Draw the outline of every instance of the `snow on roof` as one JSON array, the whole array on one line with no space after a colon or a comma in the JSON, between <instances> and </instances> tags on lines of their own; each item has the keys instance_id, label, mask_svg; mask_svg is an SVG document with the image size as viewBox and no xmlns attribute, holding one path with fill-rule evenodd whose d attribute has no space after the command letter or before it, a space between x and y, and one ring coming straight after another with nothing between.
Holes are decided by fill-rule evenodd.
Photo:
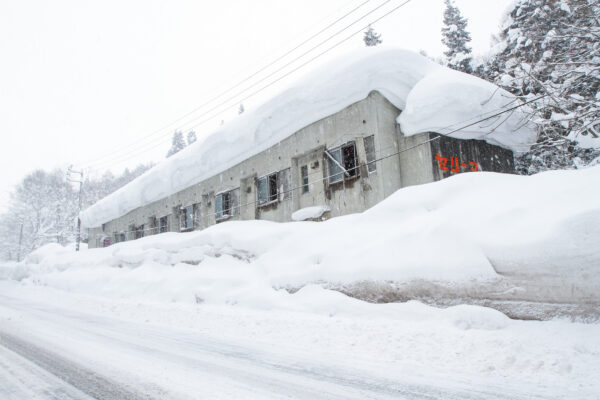
<instances>
[{"instance_id":1,"label":"snow on roof","mask_svg":"<svg viewBox=\"0 0 600 400\"><path fill-rule=\"evenodd\" d=\"M366 48L337 59L315 70L255 109L247 111L229 123L218 128L204 140L200 140L162 162L133 181L83 211L80 216L84 227L95 227L121 216L137 208L159 200L213 176L274 145L306 126L335 113L367 97L375 89L402 111L397 119L405 136L428 132L447 133L454 129L504 108L515 106L515 97L494 85L475 77L445 68L412 51L389 48ZM517 152L526 151L536 138L536 132L528 125L523 126L523 115L518 111L449 135L460 139L479 138Z\"/></svg>"}]
</instances>

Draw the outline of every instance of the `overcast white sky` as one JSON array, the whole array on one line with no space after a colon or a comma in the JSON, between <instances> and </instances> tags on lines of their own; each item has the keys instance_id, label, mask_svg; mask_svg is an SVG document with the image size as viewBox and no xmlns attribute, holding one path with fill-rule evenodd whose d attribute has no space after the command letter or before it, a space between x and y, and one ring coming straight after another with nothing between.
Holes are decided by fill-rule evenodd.
<instances>
[{"instance_id":1,"label":"overcast white sky","mask_svg":"<svg viewBox=\"0 0 600 400\"><path fill-rule=\"evenodd\" d=\"M350 35L406 0L313 0L293 1L271 0L231 0L226 2L155 0L123 1L102 0L44 1L0 1L0 130L2 137L0 149L0 211L5 207L9 191L26 174L37 168L51 169L72 164L92 168L86 172L97 174L110 167L115 172L149 160L160 161L169 148L172 132L177 128L187 131L193 127L200 138L210 132L220 121L235 118L240 99ZM440 56L443 50L440 40L443 0L413 0L373 25L386 45L426 51L430 56ZM512 0L455 0L464 15L468 18L474 52L478 55L489 51L491 35L496 33L504 13ZM168 125L211 99L358 6L356 11L269 69L175 124ZM311 68L342 52L363 46L361 33L275 85L244 102L247 110ZM385 5L269 79L239 95L235 95L387 1Z\"/></svg>"}]
</instances>

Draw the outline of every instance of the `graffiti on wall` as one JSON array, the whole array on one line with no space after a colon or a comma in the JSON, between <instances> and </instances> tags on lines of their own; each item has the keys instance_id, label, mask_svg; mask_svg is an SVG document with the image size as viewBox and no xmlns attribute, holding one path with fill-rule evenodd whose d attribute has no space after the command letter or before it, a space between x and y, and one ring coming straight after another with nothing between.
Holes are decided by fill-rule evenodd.
<instances>
[{"instance_id":1,"label":"graffiti on wall","mask_svg":"<svg viewBox=\"0 0 600 400\"><path fill-rule=\"evenodd\" d=\"M454 172L456 173L461 172L461 167L462 169L470 167L472 172L476 172L478 169L478 163L473 161L468 161L468 164L460 161L458 157L443 157L438 152L435 158L438 162L439 167L441 170ZM450 165L447 164L450 159Z\"/></svg>"}]
</instances>

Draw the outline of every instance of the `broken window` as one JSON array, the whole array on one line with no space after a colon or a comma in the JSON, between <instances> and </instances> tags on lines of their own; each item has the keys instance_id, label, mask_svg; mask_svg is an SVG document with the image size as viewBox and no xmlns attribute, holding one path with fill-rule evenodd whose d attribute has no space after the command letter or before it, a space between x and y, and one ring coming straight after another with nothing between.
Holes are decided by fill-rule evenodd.
<instances>
[{"instance_id":1,"label":"broken window","mask_svg":"<svg viewBox=\"0 0 600 400\"><path fill-rule=\"evenodd\" d=\"M369 174L376 172L376 156L374 138L374 134L363 139L365 150L366 155L367 169Z\"/></svg>"},{"instance_id":2,"label":"broken window","mask_svg":"<svg viewBox=\"0 0 600 400\"><path fill-rule=\"evenodd\" d=\"M257 196L258 206L263 205L277 200L278 191L277 182L277 173L273 173L257 179Z\"/></svg>"},{"instance_id":3,"label":"broken window","mask_svg":"<svg viewBox=\"0 0 600 400\"><path fill-rule=\"evenodd\" d=\"M309 186L308 169L307 165L305 165L301 167L301 171L302 189L302 193L306 193L309 192Z\"/></svg>"},{"instance_id":4,"label":"broken window","mask_svg":"<svg viewBox=\"0 0 600 400\"><path fill-rule=\"evenodd\" d=\"M358 175L357 166L356 154L354 142L351 142L347 144L331 150L327 151L328 155L327 159L328 163L329 178L328 183L330 184L343 181L345 174L348 179Z\"/></svg>"},{"instance_id":5,"label":"broken window","mask_svg":"<svg viewBox=\"0 0 600 400\"><path fill-rule=\"evenodd\" d=\"M181 208L180 211L180 230L186 230L193 229L194 227L194 207L193 205L189 205L189 206Z\"/></svg>"},{"instance_id":6,"label":"broken window","mask_svg":"<svg viewBox=\"0 0 600 400\"><path fill-rule=\"evenodd\" d=\"M231 215L231 196L230 192L222 192L224 193L217 194L215 198L215 210L216 220L219 220L229 218Z\"/></svg>"}]
</instances>

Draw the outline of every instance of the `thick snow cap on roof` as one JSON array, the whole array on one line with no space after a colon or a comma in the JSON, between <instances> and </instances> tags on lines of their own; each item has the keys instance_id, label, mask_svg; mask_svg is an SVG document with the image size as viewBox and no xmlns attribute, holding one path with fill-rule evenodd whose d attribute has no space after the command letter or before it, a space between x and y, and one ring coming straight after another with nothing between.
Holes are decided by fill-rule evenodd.
<instances>
[{"instance_id":1,"label":"thick snow cap on roof","mask_svg":"<svg viewBox=\"0 0 600 400\"><path fill-rule=\"evenodd\" d=\"M443 67L412 51L386 48L365 48L337 59L317 69L253 110L248 110L229 123L217 129L204 140L200 140L162 162L136 179L82 212L81 219L84 227L96 227L140 207L166 197L217 174L274 145L306 126L339 111L352 104L366 98L371 91L376 90L402 111L397 120L403 133L408 136L424 132L435 132L463 139L479 138L517 152L526 151L536 138L536 133L531 125L524 124L523 114L517 110L453 133L455 129L516 105L517 101L514 96L492 84L475 77Z\"/></svg>"}]
</instances>

